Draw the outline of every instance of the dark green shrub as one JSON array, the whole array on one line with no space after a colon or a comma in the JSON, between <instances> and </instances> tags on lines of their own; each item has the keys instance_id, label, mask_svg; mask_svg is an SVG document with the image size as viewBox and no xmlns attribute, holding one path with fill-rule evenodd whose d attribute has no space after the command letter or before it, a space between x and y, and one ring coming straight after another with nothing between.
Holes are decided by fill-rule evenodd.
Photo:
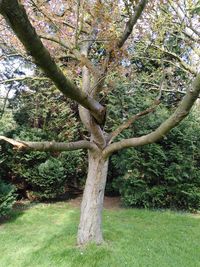
<instances>
[{"instance_id":1,"label":"dark green shrub","mask_svg":"<svg viewBox=\"0 0 200 267\"><path fill-rule=\"evenodd\" d=\"M86 165L85 154L81 151L74 151L58 153L50 153L34 151L16 151L8 144L2 143L1 149L0 170L2 177L6 180L16 185L19 194L23 197L27 197L32 200L37 199L47 199L58 198L64 194L68 195L71 186L74 188L81 187L84 182ZM50 139L46 133L40 129L35 128L31 129L20 127L17 129L7 134L7 136L23 140L28 140L41 141Z\"/></svg>"},{"instance_id":2,"label":"dark green shrub","mask_svg":"<svg viewBox=\"0 0 200 267\"><path fill-rule=\"evenodd\" d=\"M109 167L110 169L108 177L107 191L112 191L117 192L121 195L124 205L134 207L159 208L172 208L179 209L196 210L200 208L200 164L199 166L200 159L199 112L196 108L179 126L175 128L166 136L158 142L150 145L128 149L115 153L111 158ZM107 128L113 127L112 130L116 129L120 124L132 114L136 114L150 106L152 102L151 95L147 96L145 92L137 93L137 88L125 88L123 84L119 84L117 90L109 96L108 112L110 116L107 122ZM157 109L155 113L151 113L135 122L132 126L125 130L118 136L116 140L120 140L124 138L129 138L146 134L157 128L170 114L170 109L164 105L160 105ZM127 90L130 94L126 94Z\"/></svg>"},{"instance_id":3,"label":"dark green shrub","mask_svg":"<svg viewBox=\"0 0 200 267\"><path fill-rule=\"evenodd\" d=\"M200 207L200 168L199 164L200 158L200 153L199 149L200 145L200 139L198 133L200 129L198 125L194 125L195 117L191 116L177 128L173 129L171 133L164 139L157 143L133 149L124 150L114 155L111 159L111 163L117 170L117 174L115 170L115 178L112 183L113 187L119 189L123 201L126 206L153 208L169 208L193 210L198 210Z\"/></svg>"},{"instance_id":4,"label":"dark green shrub","mask_svg":"<svg viewBox=\"0 0 200 267\"><path fill-rule=\"evenodd\" d=\"M0 217L7 215L9 213L16 198L15 190L14 186L11 185L4 182L0 179Z\"/></svg>"},{"instance_id":5,"label":"dark green shrub","mask_svg":"<svg viewBox=\"0 0 200 267\"><path fill-rule=\"evenodd\" d=\"M155 185L151 187L148 183L140 179L136 179L135 177L130 177L125 181L121 182L121 187L120 191L124 205L128 207L133 207L156 208L162 208L181 209L193 211L194 210L198 210L200 207L200 187L193 183L187 184L183 183L179 185L179 184L173 186L164 184L164 185Z\"/></svg>"},{"instance_id":6,"label":"dark green shrub","mask_svg":"<svg viewBox=\"0 0 200 267\"><path fill-rule=\"evenodd\" d=\"M39 165L36 169L32 169L29 173L26 174L26 181L30 184L32 188L33 194L34 195L41 199L50 199L55 198L59 195L63 193L64 193L65 179L66 179L64 175L64 168L62 164L58 159L52 157L48 159L43 163L39 164Z\"/></svg>"},{"instance_id":7,"label":"dark green shrub","mask_svg":"<svg viewBox=\"0 0 200 267\"><path fill-rule=\"evenodd\" d=\"M22 163L23 170L20 175L23 177L28 184L29 192L29 196L33 198L42 199L51 199L58 198L67 192L69 194L69 185L78 186L80 182L78 178L83 179L82 171L83 167L84 159L81 155L82 153L79 151L74 151L72 152L65 152L60 154L56 157L49 156L42 164L36 165L30 169L26 169Z\"/></svg>"},{"instance_id":8,"label":"dark green shrub","mask_svg":"<svg viewBox=\"0 0 200 267\"><path fill-rule=\"evenodd\" d=\"M59 157L58 158L62 163L63 164L65 177L67 178L67 185L70 187L82 189L83 186L85 182L87 170L87 156L84 150L77 150L75 151L68 151L60 153Z\"/></svg>"}]
</instances>

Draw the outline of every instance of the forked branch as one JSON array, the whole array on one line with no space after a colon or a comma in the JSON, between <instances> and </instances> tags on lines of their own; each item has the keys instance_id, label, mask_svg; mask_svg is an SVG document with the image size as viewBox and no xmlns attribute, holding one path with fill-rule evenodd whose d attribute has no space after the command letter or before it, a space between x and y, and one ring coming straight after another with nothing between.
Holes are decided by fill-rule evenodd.
<instances>
[{"instance_id":1,"label":"forked branch","mask_svg":"<svg viewBox=\"0 0 200 267\"><path fill-rule=\"evenodd\" d=\"M92 63L89 59L78 51L78 49L74 48L70 42L69 42L65 39L63 40L59 38L59 39L53 36L49 35L40 35L40 38L43 39L51 41L56 43L60 45L66 49L70 51L70 53L74 55L77 60L81 62L81 64L86 66L94 76L95 77L99 77L100 75L99 71Z\"/></svg>"},{"instance_id":2,"label":"forked branch","mask_svg":"<svg viewBox=\"0 0 200 267\"><path fill-rule=\"evenodd\" d=\"M183 98L178 107L172 115L165 121L154 131L146 135L139 137L127 139L111 144L105 149L104 150L104 156L107 157L113 153L113 152L126 148L139 146L153 143L159 140L165 136L169 131L180 123L189 113L189 112L200 93L200 74L198 74L193 83L191 87Z\"/></svg>"},{"instance_id":3,"label":"forked branch","mask_svg":"<svg viewBox=\"0 0 200 267\"><path fill-rule=\"evenodd\" d=\"M172 52L167 50L155 45L152 46L158 49L162 52L170 56L178 61L185 70L190 72L192 74L197 75L198 71L197 73L197 69L184 62L178 55Z\"/></svg>"}]
</instances>

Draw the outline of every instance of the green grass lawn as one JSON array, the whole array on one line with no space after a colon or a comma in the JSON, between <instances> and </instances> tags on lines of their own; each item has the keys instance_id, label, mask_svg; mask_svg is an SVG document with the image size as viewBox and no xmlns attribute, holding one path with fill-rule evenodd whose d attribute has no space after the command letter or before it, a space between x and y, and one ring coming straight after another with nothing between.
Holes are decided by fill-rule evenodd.
<instances>
[{"instance_id":1,"label":"green grass lawn","mask_svg":"<svg viewBox=\"0 0 200 267\"><path fill-rule=\"evenodd\" d=\"M72 267L137 267L172 267L176 266L185 267L200 267L200 217L196 215L176 213L167 211L163 212L132 209L110 210L104 210L104 236L106 241L104 245L100 246L90 245L83 249L76 247L76 235L79 217L79 210L71 207L65 203L58 203L54 204L41 204L35 205L26 210L14 212L10 220L0 225L0 267Z\"/></svg>"}]
</instances>

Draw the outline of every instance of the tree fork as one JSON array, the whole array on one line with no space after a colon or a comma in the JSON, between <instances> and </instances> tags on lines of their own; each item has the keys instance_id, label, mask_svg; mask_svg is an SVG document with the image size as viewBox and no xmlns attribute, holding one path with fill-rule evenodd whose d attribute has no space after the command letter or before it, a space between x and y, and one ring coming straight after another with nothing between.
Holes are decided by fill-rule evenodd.
<instances>
[{"instance_id":1,"label":"tree fork","mask_svg":"<svg viewBox=\"0 0 200 267\"><path fill-rule=\"evenodd\" d=\"M153 143L159 140L165 136L170 130L178 125L189 113L192 107L196 100L199 96L200 92L200 74L198 74L194 80L191 86L182 100L179 104L177 108L168 119L167 119L156 129L152 132L146 135L144 135L140 137L131 138L122 140L118 142L113 143L106 147L103 152L104 156L107 157L113 153L119 150L127 148L145 145Z\"/></svg>"}]
</instances>

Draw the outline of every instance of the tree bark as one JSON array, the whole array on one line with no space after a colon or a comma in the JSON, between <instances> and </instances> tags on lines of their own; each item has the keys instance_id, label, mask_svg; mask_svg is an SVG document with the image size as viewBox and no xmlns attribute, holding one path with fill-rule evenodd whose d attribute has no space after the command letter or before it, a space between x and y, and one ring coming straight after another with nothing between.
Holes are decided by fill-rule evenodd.
<instances>
[{"instance_id":1,"label":"tree bark","mask_svg":"<svg viewBox=\"0 0 200 267\"><path fill-rule=\"evenodd\" d=\"M100 150L93 152L89 150L89 157L88 155L89 161L88 174L87 178L81 206L81 211L80 222L78 230L78 234L77 241L78 245L84 245L90 242L93 242L100 245L103 241L102 228L102 215L104 195L108 166L108 159L103 158L102 153Z\"/></svg>"}]
</instances>

